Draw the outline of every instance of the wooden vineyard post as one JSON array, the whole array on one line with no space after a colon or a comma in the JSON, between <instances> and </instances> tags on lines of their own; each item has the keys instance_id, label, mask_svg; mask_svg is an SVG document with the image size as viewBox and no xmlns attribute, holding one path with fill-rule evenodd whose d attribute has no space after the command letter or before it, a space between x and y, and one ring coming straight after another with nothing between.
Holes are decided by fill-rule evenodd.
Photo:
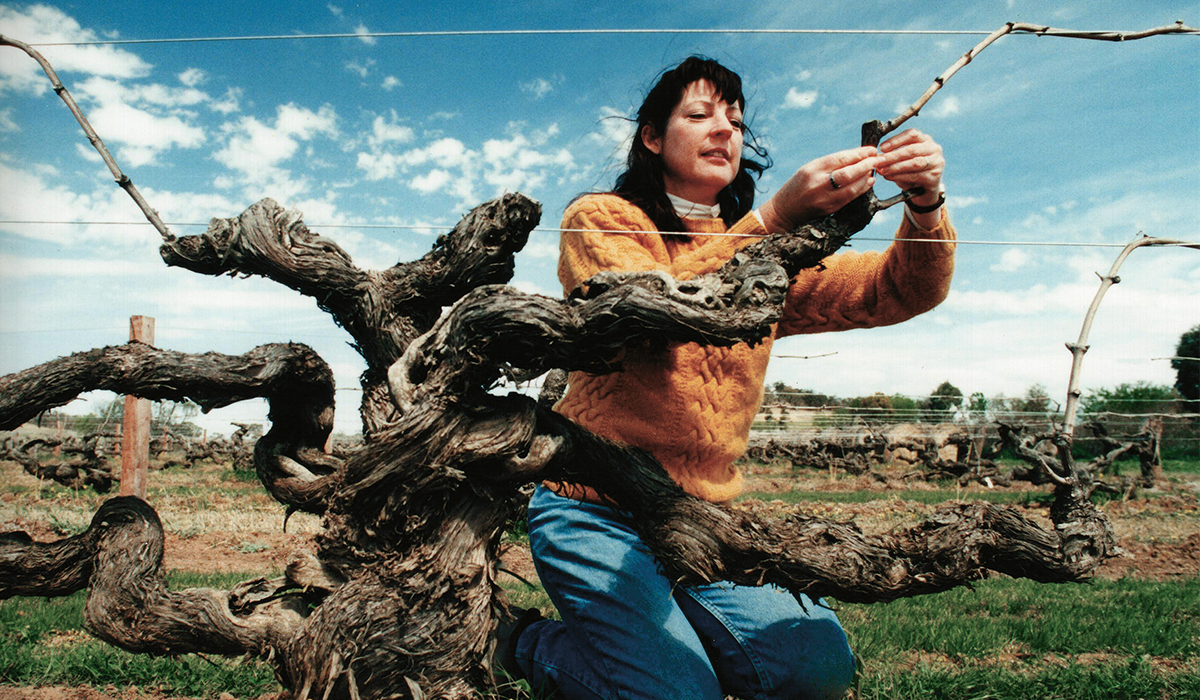
<instances>
[{"instance_id":1,"label":"wooden vineyard post","mask_svg":"<svg viewBox=\"0 0 1200 700\"><path fill-rule=\"evenodd\" d=\"M146 499L149 450L151 404L149 400L127 395L125 399L123 426L121 444L121 455L122 467L119 493L123 496L133 495L142 499ZM131 316L130 321L130 340L152 345L154 341L154 318L145 316Z\"/></svg>"}]
</instances>

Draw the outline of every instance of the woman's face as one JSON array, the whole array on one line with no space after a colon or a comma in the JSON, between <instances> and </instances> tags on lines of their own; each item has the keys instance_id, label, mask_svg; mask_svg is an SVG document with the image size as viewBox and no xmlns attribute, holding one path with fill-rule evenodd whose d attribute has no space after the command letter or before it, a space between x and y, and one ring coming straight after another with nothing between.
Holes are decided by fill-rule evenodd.
<instances>
[{"instance_id":1,"label":"woman's face","mask_svg":"<svg viewBox=\"0 0 1200 700\"><path fill-rule=\"evenodd\" d=\"M736 103L730 104L718 97L712 84L705 80L690 83L669 117L664 134L657 134L650 124L643 128L641 136L646 147L663 158L665 187L669 193L700 204L713 205L719 192L732 183L739 171L743 140L742 112Z\"/></svg>"}]
</instances>

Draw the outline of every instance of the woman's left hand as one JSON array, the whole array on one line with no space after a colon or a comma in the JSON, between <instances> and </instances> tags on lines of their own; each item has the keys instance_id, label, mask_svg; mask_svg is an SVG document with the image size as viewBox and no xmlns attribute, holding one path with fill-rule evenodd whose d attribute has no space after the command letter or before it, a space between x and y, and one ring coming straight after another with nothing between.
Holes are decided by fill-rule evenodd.
<instances>
[{"instance_id":1,"label":"woman's left hand","mask_svg":"<svg viewBox=\"0 0 1200 700\"><path fill-rule=\"evenodd\" d=\"M924 193L912 199L913 204L925 206L935 204L939 198L945 164L941 147L929 136L915 129L908 129L880 144L882 156L876 167L877 174L894 183L904 190L920 187L924 189ZM940 217L940 209L926 216L935 226Z\"/></svg>"}]
</instances>

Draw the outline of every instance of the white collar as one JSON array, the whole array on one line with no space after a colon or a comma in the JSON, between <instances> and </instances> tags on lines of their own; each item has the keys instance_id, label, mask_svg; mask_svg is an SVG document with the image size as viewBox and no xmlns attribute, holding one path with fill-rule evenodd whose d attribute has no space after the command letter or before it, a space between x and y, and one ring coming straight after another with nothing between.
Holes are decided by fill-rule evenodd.
<instances>
[{"instance_id":1,"label":"white collar","mask_svg":"<svg viewBox=\"0 0 1200 700\"><path fill-rule=\"evenodd\" d=\"M682 218L720 218L721 209L719 204L710 206L698 204L674 195L667 193L667 196L673 207L676 214Z\"/></svg>"}]
</instances>

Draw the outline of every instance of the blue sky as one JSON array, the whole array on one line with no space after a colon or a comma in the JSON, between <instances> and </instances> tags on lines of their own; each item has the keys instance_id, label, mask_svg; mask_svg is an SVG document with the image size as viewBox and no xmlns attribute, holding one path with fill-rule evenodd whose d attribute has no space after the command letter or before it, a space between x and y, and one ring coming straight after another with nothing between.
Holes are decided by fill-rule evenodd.
<instances>
[{"instance_id":1,"label":"blue sky","mask_svg":"<svg viewBox=\"0 0 1200 700\"><path fill-rule=\"evenodd\" d=\"M137 44L42 49L123 167L166 221L186 223L231 216L268 195L303 212L309 227L338 241L362 268L379 268L419 256L470 207L504 191L520 191L544 203L543 226L554 228L573 195L611 186L629 128L618 116L632 114L655 74L692 53L710 55L739 71L745 79L750 123L776 162L760 185L764 199L796 168L819 155L855 145L862 121L893 116L982 36L833 34L632 34L420 37ZM1121 43L1010 35L954 76L911 125L934 135L945 148L949 209L963 240L951 297L933 312L895 327L791 338L776 345L777 355L834 355L814 359L776 358L767 379L843 397L873 392L925 395L946 379L967 393L1019 395L1038 382L1063 401L1071 359L1063 344L1076 338L1089 302L1119 249L1030 243L1124 244L1139 233L1200 241L1200 38L1175 36ZM0 5L0 32L28 42L254 35L499 29L742 28L993 30L1009 20L1080 29L1140 30L1176 21L1200 26L1196 2L754 3L679 2L323 3L184 3L165 1ZM146 225L0 223L0 373L13 372L64 354L126 341L131 314L155 316L157 346L183 351L241 353L264 342L300 341L312 346L333 366L339 388L338 430L356 431L357 376L364 366L338 328L309 299L260 279L209 278L165 266L157 256L158 234ZM140 213L112 179L34 62L13 48L0 51L0 221L141 221ZM1200 322L1200 253L1184 248L1134 252L1100 310L1084 367L1085 389L1141 380L1170 385L1175 378L1166 361L1182 332ZM539 231L519 257L514 286L556 296L557 232ZM266 406L255 400L220 410L203 419L209 429L229 433L232 420L262 420ZM861 234L856 249L881 249L898 222L889 211ZM85 413L102 395L89 395L66 410ZM176 234L199 233L200 226L172 226Z\"/></svg>"}]
</instances>

